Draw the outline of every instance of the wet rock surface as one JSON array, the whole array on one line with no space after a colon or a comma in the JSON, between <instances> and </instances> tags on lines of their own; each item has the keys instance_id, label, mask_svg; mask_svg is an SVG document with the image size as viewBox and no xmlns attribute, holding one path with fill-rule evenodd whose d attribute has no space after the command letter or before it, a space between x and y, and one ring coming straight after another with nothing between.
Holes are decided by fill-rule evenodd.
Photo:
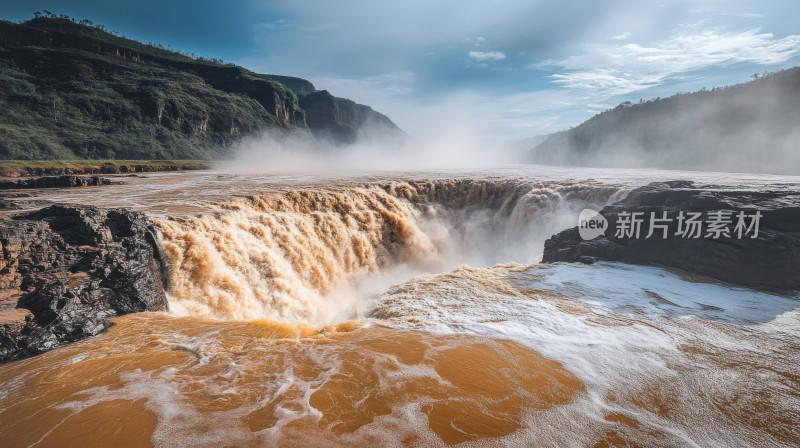
<instances>
[{"instance_id":1,"label":"wet rock surface","mask_svg":"<svg viewBox=\"0 0 800 448\"><path fill-rule=\"evenodd\" d=\"M590 240L581 239L578 227L559 232L545 242L543 262L575 262L592 263L598 260L615 261L638 264L652 264L676 268L742 286L773 290L800 290L800 191L767 191L735 190L708 187L698 188L690 181L673 181L662 183L654 183L634 190L623 200L603 208L599 213L609 221L605 234ZM722 234L715 238L709 234L709 222L716 220L719 210L732 221L727 225L729 236ZM703 223L699 238L694 231L684 236L688 226L677 219L682 211L686 217L690 212L701 214L699 218ZM642 223L639 237L616 233L620 226L629 230L629 213L641 212ZM655 222L667 227L667 238L663 237L663 227L654 227L653 235L648 238L652 212L656 218L662 218L665 211L672 222ZM747 231L756 212L760 213L757 236L753 239L754 227ZM744 212L745 220L741 238L736 228L739 212Z\"/></svg>"},{"instance_id":2,"label":"wet rock surface","mask_svg":"<svg viewBox=\"0 0 800 448\"><path fill-rule=\"evenodd\" d=\"M168 275L168 265L158 241L155 227L143 214L122 209L100 209L90 206L55 205L8 220L0 220L0 363L32 356L54 348L63 343L80 340L98 334L110 326L109 318L134 312L167 310L168 305L165 292Z\"/></svg>"},{"instance_id":3,"label":"wet rock surface","mask_svg":"<svg viewBox=\"0 0 800 448\"><path fill-rule=\"evenodd\" d=\"M0 181L0 190L19 189L50 188L65 188L97 186L117 184L121 183L97 176L84 176L65 175L61 176L50 176L11 181Z\"/></svg>"}]
</instances>

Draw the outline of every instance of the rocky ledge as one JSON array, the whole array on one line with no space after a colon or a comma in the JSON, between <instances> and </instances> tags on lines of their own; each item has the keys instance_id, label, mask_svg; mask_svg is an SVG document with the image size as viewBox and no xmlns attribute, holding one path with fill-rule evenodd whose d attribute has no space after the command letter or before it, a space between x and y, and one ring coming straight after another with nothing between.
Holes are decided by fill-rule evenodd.
<instances>
[{"instance_id":1,"label":"rocky ledge","mask_svg":"<svg viewBox=\"0 0 800 448\"><path fill-rule=\"evenodd\" d=\"M800 290L800 191L764 191L734 190L709 187L698 188L688 180L652 184L633 190L624 200L605 207L599 213L608 221L604 234L588 241L582 238L578 227L562 231L545 242L543 262L578 262L591 263L597 260L616 261L637 264L651 264L671 267L738 285L771 290ZM643 221L637 237L633 217ZM653 223L653 234L648 238Z\"/></svg>"},{"instance_id":2,"label":"rocky ledge","mask_svg":"<svg viewBox=\"0 0 800 448\"><path fill-rule=\"evenodd\" d=\"M110 326L109 318L134 312L167 310L168 305L165 292L168 275L168 265L157 238L155 227L143 214L122 209L100 209L89 206L55 205L8 220L0 220L0 363L29 357L54 348L63 343L75 341L98 334Z\"/></svg>"},{"instance_id":3,"label":"rocky ledge","mask_svg":"<svg viewBox=\"0 0 800 448\"><path fill-rule=\"evenodd\" d=\"M15 189L54 188L69 188L118 184L121 182L116 182L102 177L94 176L84 176L65 175L61 176L50 176L20 180L0 182L0 190Z\"/></svg>"}]
</instances>

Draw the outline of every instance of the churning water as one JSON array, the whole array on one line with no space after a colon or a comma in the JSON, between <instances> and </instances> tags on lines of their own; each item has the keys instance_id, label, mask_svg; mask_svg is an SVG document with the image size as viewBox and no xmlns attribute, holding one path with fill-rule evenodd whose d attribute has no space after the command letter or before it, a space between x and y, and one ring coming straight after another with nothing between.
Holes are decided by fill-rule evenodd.
<instances>
[{"instance_id":1,"label":"churning water","mask_svg":"<svg viewBox=\"0 0 800 448\"><path fill-rule=\"evenodd\" d=\"M537 265L545 238L575 224L580 210L621 199L633 187L658 179L691 179L717 187L792 188L798 179L767 176L741 176L645 171L514 168L489 172L383 173L345 177L272 176L213 173L188 173L132 178L123 185L67 192L49 193L46 199L130 207L148 212L156 222L172 265L171 312L128 315L105 335L0 367L0 431L11 446L83 446L89 443L140 446L435 446L618 445L770 446L800 444L800 366L800 311L798 298L773 295L692 278L658 268L609 263L593 265Z\"/></svg>"}]
</instances>

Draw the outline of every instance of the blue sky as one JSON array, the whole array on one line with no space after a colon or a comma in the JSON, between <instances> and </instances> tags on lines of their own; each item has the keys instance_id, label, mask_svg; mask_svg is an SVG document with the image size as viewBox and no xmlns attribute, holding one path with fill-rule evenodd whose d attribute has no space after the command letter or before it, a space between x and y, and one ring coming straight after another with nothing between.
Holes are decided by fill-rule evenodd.
<instances>
[{"instance_id":1,"label":"blue sky","mask_svg":"<svg viewBox=\"0 0 800 448\"><path fill-rule=\"evenodd\" d=\"M240 64L255 71L305 77L321 89L373 106L412 133L436 120L459 120L497 137L513 139L548 133L571 127L618 103L744 82L754 73L800 66L800 14L794 1L693 0L675 1L624 0L572 1L507 0L495 2L410 0L399 2L363 1L249 1L73 1L3 0L1 17L21 21L41 9L92 20L130 37Z\"/></svg>"}]
</instances>

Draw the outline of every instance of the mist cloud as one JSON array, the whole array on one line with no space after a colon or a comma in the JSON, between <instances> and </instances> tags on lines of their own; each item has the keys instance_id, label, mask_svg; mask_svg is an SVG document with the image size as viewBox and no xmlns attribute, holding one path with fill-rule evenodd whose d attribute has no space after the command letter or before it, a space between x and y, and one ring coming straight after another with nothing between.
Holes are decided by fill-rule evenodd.
<instances>
[{"instance_id":1,"label":"mist cloud","mask_svg":"<svg viewBox=\"0 0 800 448\"><path fill-rule=\"evenodd\" d=\"M235 158L228 167L238 171L268 172L303 171L332 172L405 171L463 169L482 169L501 166L519 161L519 155L507 142L489 137L483 120L464 109L455 100L451 103L430 108L420 108L414 120L416 132L410 136L399 136L395 133L388 133L381 129L367 127L361 130L355 143L343 146L326 139L302 133L290 133L270 131L241 140L237 145Z\"/></svg>"}]
</instances>

